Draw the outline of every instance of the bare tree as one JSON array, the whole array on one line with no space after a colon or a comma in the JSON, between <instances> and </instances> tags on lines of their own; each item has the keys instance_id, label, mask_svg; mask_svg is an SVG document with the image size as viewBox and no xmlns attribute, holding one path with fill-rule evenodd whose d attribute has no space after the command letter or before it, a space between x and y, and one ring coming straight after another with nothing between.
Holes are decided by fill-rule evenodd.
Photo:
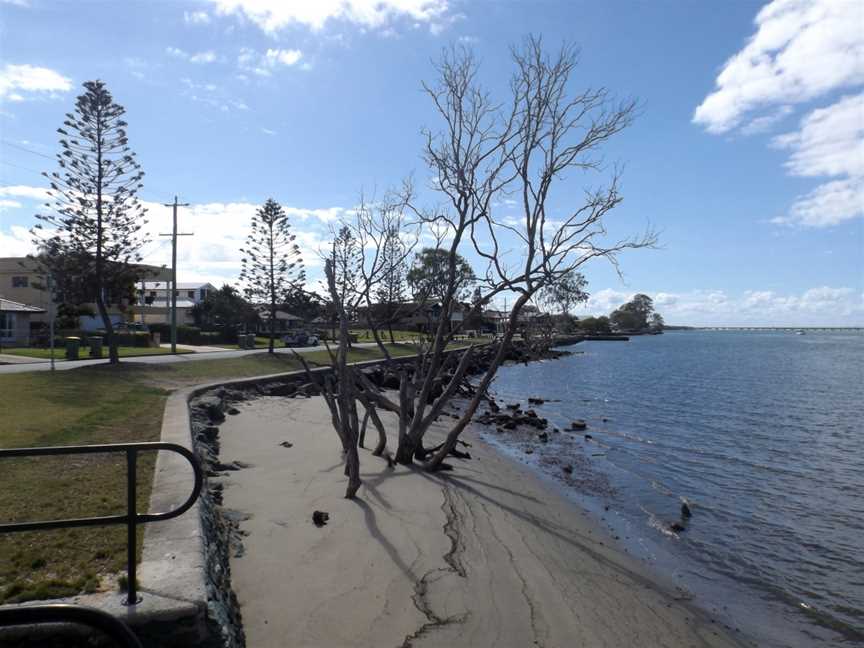
<instances>
[{"instance_id":1,"label":"bare tree","mask_svg":"<svg viewBox=\"0 0 864 648\"><path fill-rule=\"evenodd\" d=\"M440 312L431 337L419 345L414 362L395 364L373 325L375 339L399 379L398 395L391 396L374 386L361 372L348 373L343 348L334 362L336 384L329 389L344 400L331 405L331 413L338 408L342 427L346 416L351 417L353 429L358 429L357 405L349 403L351 392L360 403L396 413L398 421L397 462L421 461L426 469L439 470L448 455L455 454L460 435L470 422L509 349L521 310L538 292L570 276L591 259L603 258L616 265L620 251L654 245L653 233L607 243L604 217L621 202L618 173L614 171L606 185L586 190L582 201L554 219L549 214L546 202L567 171L603 171L597 149L632 122L634 102L612 103L605 88L572 94L568 84L577 60L575 49L565 46L552 58L544 54L540 38L529 38L521 49L512 52L516 70L511 81L509 102L498 105L476 84L477 64L469 49L447 49L438 67L439 83L423 86L443 122L442 132L425 131L425 159L435 175L435 188L444 198L444 207L431 211L411 207L416 224L437 237L435 248L445 251L446 266L441 273ZM450 346L461 327L452 325L452 314L460 305L460 250L470 249L486 263L485 273L480 277L469 316L502 295L515 296L503 338L498 342L462 415L450 428L443 443L432 449L424 448L424 435L462 386L475 354L474 346L455 354ZM383 240L368 233L385 231L360 212L362 250L373 249L371 262L361 263L361 291L368 298ZM520 219L499 218L495 212L498 197L519 196ZM338 297L334 271L327 276L334 302ZM339 321L348 322L344 308Z\"/></svg>"},{"instance_id":2,"label":"bare tree","mask_svg":"<svg viewBox=\"0 0 864 648\"><path fill-rule=\"evenodd\" d=\"M598 151L607 141L632 123L636 105L634 101L614 102L605 88L571 92L570 79L577 62L577 49L566 44L553 56L545 54L540 37L528 37L521 48L511 50L516 70L511 80L511 102L508 110L491 119L496 126L486 126L481 118L492 111L491 104L477 98L486 96L473 88L477 65L469 51L451 51L441 64L443 92L429 92L446 125L447 136L429 141L427 157L438 171L442 191L449 197L455 211L478 215L467 222L474 251L488 263L485 281L487 299L506 290L516 295L504 337L459 420L451 428L443 445L425 465L434 470L454 448L461 434L474 415L508 349L522 308L540 289L556 283L594 258L604 258L617 267L617 255L624 250L653 246L657 237L652 233L616 241L607 241L604 219L621 201L618 170L614 170L605 185L585 190L582 202L553 219L546 203L567 172L603 172L605 167ZM517 225L494 215L492 197L506 187L509 194L517 196L521 214ZM471 154L470 142L487 142L488 155ZM504 240L505 231L517 242L515 255ZM487 169L485 178L476 172L481 163Z\"/></svg>"},{"instance_id":3,"label":"bare tree","mask_svg":"<svg viewBox=\"0 0 864 648\"><path fill-rule=\"evenodd\" d=\"M362 197L353 221L343 223L335 232L330 250L325 256L325 276L330 302L338 321L338 345L335 352L327 346L331 361L332 373L323 378L323 395L331 414L332 423L342 444L348 481L345 497L354 498L361 484L358 448L370 419L378 432L378 440L372 454L381 456L385 451L388 436L376 408L383 403L376 387L356 368L349 364L349 326L354 315L365 305L367 313L371 312L372 300L386 282L393 268L403 267L417 239L403 241L402 204L368 204ZM378 322L370 319L375 339L388 360L393 360L378 331ZM366 411L362 423L359 417L359 407Z\"/></svg>"}]
</instances>

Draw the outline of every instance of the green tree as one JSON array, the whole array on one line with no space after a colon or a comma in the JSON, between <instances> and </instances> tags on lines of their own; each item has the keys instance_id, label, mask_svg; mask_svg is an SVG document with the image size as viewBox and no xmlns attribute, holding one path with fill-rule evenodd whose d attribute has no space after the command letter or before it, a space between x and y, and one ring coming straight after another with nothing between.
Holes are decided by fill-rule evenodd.
<instances>
[{"instance_id":1,"label":"green tree","mask_svg":"<svg viewBox=\"0 0 864 648\"><path fill-rule=\"evenodd\" d=\"M62 127L58 129L61 150L57 155L59 170L45 176L50 180L51 212L35 215L39 222L31 231L40 250L38 260L44 272L52 274L67 301L82 302L95 301L106 334L110 364L119 363L117 341L107 308L113 293L118 302L126 295L118 294L119 289L133 286L137 271L134 264L141 260L140 249L148 241L143 231L146 211L136 197L144 174L129 147L123 106L115 103L105 84L97 80L83 83L85 92L77 98L74 113L68 113ZM42 236L46 228L52 232L48 237Z\"/></svg>"},{"instance_id":2,"label":"green tree","mask_svg":"<svg viewBox=\"0 0 864 648\"><path fill-rule=\"evenodd\" d=\"M578 304L586 302L590 295L584 290L587 286L587 281L582 274L574 270L569 270L558 278L552 283L546 285L538 292L539 300L546 307L559 307L559 312L565 315L570 315L573 308Z\"/></svg>"},{"instance_id":3,"label":"green tree","mask_svg":"<svg viewBox=\"0 0 864 648\"><path fill-rule=\"evenodd\" d=\"M414 300L420 304L430 300L441 301L445 299L449 284L448 276L451 258L455 265L455 291L454 298L459 301L464 301L468 299L471 293L471 284L476 281L476 276L468 261L458 253L451 255L449 250L438 248L425 248L416 254L411 267L407 275L407 282Z\"/></svg>"},{"instance_id":4,"label":"green tree","mask_svg":"<svg viewBox=\"0 0 864 648\"><path fill-rule=\"evenodd\" d=\"M649 319L653 312L653 300L648 296L644 294L637 294L631 300L614 311L610 316L611 321L618 329L625 330L641 330L647 328Z\"/></svg>"},{"instance_id":5,"label":"green tree","mask_svg":"<svg viewBox=\"0 0 864 648\"><path fill-rule=\"evenodd\" d=\"M405 310L406 277L408 273L408 269L406 261L406 247L400 236L399 231L388 231L384 237L381 253L382 261L382 269L380 281L375 292L375 297L377 301L375 316L388 330L391 343L395 343L393 325L401 316Z\"/></svg>"},{"instance_id":6,"label":"green tree","mask_svg":"<svg viewBox=\"0 0 864 648\"><path fill-rule=\"evenodd\" d=\"M253 217L245 248L241 249L243 255L240 279L244 286L247 298L264 302L268 307L269 341L268 352L274 353L276 330L276 313L278 305L284 302L291 293L301 287L305 281L305 273L299 246L295 243L296 237L292 232L288 216L279 203L269 198L262 207L258 209Z\"/></svg>"},{"instance_id":7,"label":"green tree","mask_svg":"<svg viewBox=\"0 0 864 648\"><path fill-rule=\"evenodd\" d=\"M209 292L204 299L193 307L192 314L196 326L200 327L205 330L217 329L229 334L233 333L242 329L255 329L259 316L254 306L244 299L237 289L225 283L219 290Z\"/></svg>"}]
</instances>

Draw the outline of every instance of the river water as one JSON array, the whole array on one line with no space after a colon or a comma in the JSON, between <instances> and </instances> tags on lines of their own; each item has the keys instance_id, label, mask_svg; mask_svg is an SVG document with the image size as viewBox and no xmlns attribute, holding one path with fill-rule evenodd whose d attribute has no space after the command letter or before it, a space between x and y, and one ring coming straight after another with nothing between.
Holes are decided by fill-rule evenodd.
<instances>
[{"instance_id":1,"label":"river water","mask_svg":"<svg viewBox=\"0 0 864 648\"><path fill-rule=\"evenodd\" d=\"M632 338L630 342L587 342L568 348L576 354L557 360L501 368L491 390L502 402L525 402L529 395L552 400L534 408L563 432L551 433L547 444L525 431L496 433L490 429L483 436L557 482L570 495L595 512L629 550L660 569L707 608L762 646L801 646L864 645L864 336L854 333L686 332ZM576 418L586 420L589 429L576 433L562 431ZM681 518L681 501L687 501L693 517ZM686 528L676 533L669 528L676 522ZM574 468L570 476L561 469L568 464Z\"/></svg>"}]
</instances>

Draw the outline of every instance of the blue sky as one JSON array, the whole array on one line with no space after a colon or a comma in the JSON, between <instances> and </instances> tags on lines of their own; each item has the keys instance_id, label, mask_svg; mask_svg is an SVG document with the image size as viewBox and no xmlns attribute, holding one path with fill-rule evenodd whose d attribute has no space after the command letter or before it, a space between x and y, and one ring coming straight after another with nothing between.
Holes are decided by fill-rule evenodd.
<instances>
[{"instance_id":1,"label":"blue sky","mask_svg":"<svg viewBox=\"0 0 864 648\"><path fill-rule=\"evenodd\" d=\"M612 234L638 233L649 224L661 232L661 248L622 256L623 281L602 261L585 267L592 295L585 312L606 313L637 291L652 295L669 322L687 324L864 324L864 41L864 4L855 1L693 2L461 2L457 0L342 0L304 3L275 0L215 0L203 2L51 2L44 0L0 0L0 257L30 251L29 229L45 186L38 172L53 170L58 128L85 79L102 78L127 111L130 142L147 174L142 198L150 203L150 231L167 231L171 211L158 205L176 195L193 206L181 212L181 227L196 234L181 241L180 280L235 281L250 214L269 196L279 200L295 216L311 277L321 274L315 253L335 219L348 213L362 189L382 191L412 172L419 183L430 176L421 159L421 128L440 126L419 83L435 78L431 62L449 42L473 46L482 61L481 78L492 93L502 97L511 69L507 47L529 33L542 34L547 43L575 42L582 50L574 87L601 86L641 102L639 119L606 148L606 160L624 163L623 204L608 217ZM554 209L576 205L587 178L573 175L554 198ZM156 239L144 249L148 263L167 263L170 257L165 239Z\"/></svg>"}]
</instances>

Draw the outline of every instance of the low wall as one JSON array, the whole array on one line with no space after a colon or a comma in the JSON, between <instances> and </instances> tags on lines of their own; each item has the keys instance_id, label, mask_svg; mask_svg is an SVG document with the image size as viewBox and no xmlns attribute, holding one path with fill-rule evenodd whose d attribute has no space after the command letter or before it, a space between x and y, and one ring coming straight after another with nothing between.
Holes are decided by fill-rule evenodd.
<instances>
[{"instance_id":1,"label":"low wall","mask_svg":"<svg viewBox=\"0 0 864 648\"><path fill-rule=\"evenodd\" d=\"M218 426L232 400L243 398L243 392L254 388L259 395L289 395L309 379L304 370L206 384L176 391L168 398L163 415L161 441L175 443L194 451L202 459L205 475L201 496L189 510L179 517L146 525L141 562L138 568L139 591L143 601L134 606L122 606L123 595L115 591L20 604L67 603L89 606L108 612L130 626L147 648L242 648L245 644L238 604L231 589L229 555L232 548L232 535L237 525L221 507L221 486L217 480L222 467L218 462ZM0 628L0 644L5 648L88 648L100 645L88 630L67 624ZM157 458L149 512L168 511L181 505L187 498L193 483L191 469L186 460L176 453L160 452ZM358 367L381 365L385 360L377 359L353 364ZM310 369L314 376L330 372L327 366ZM397 363L413 361L415 355L392 359Z\"/></svg>"}]
</instances>

